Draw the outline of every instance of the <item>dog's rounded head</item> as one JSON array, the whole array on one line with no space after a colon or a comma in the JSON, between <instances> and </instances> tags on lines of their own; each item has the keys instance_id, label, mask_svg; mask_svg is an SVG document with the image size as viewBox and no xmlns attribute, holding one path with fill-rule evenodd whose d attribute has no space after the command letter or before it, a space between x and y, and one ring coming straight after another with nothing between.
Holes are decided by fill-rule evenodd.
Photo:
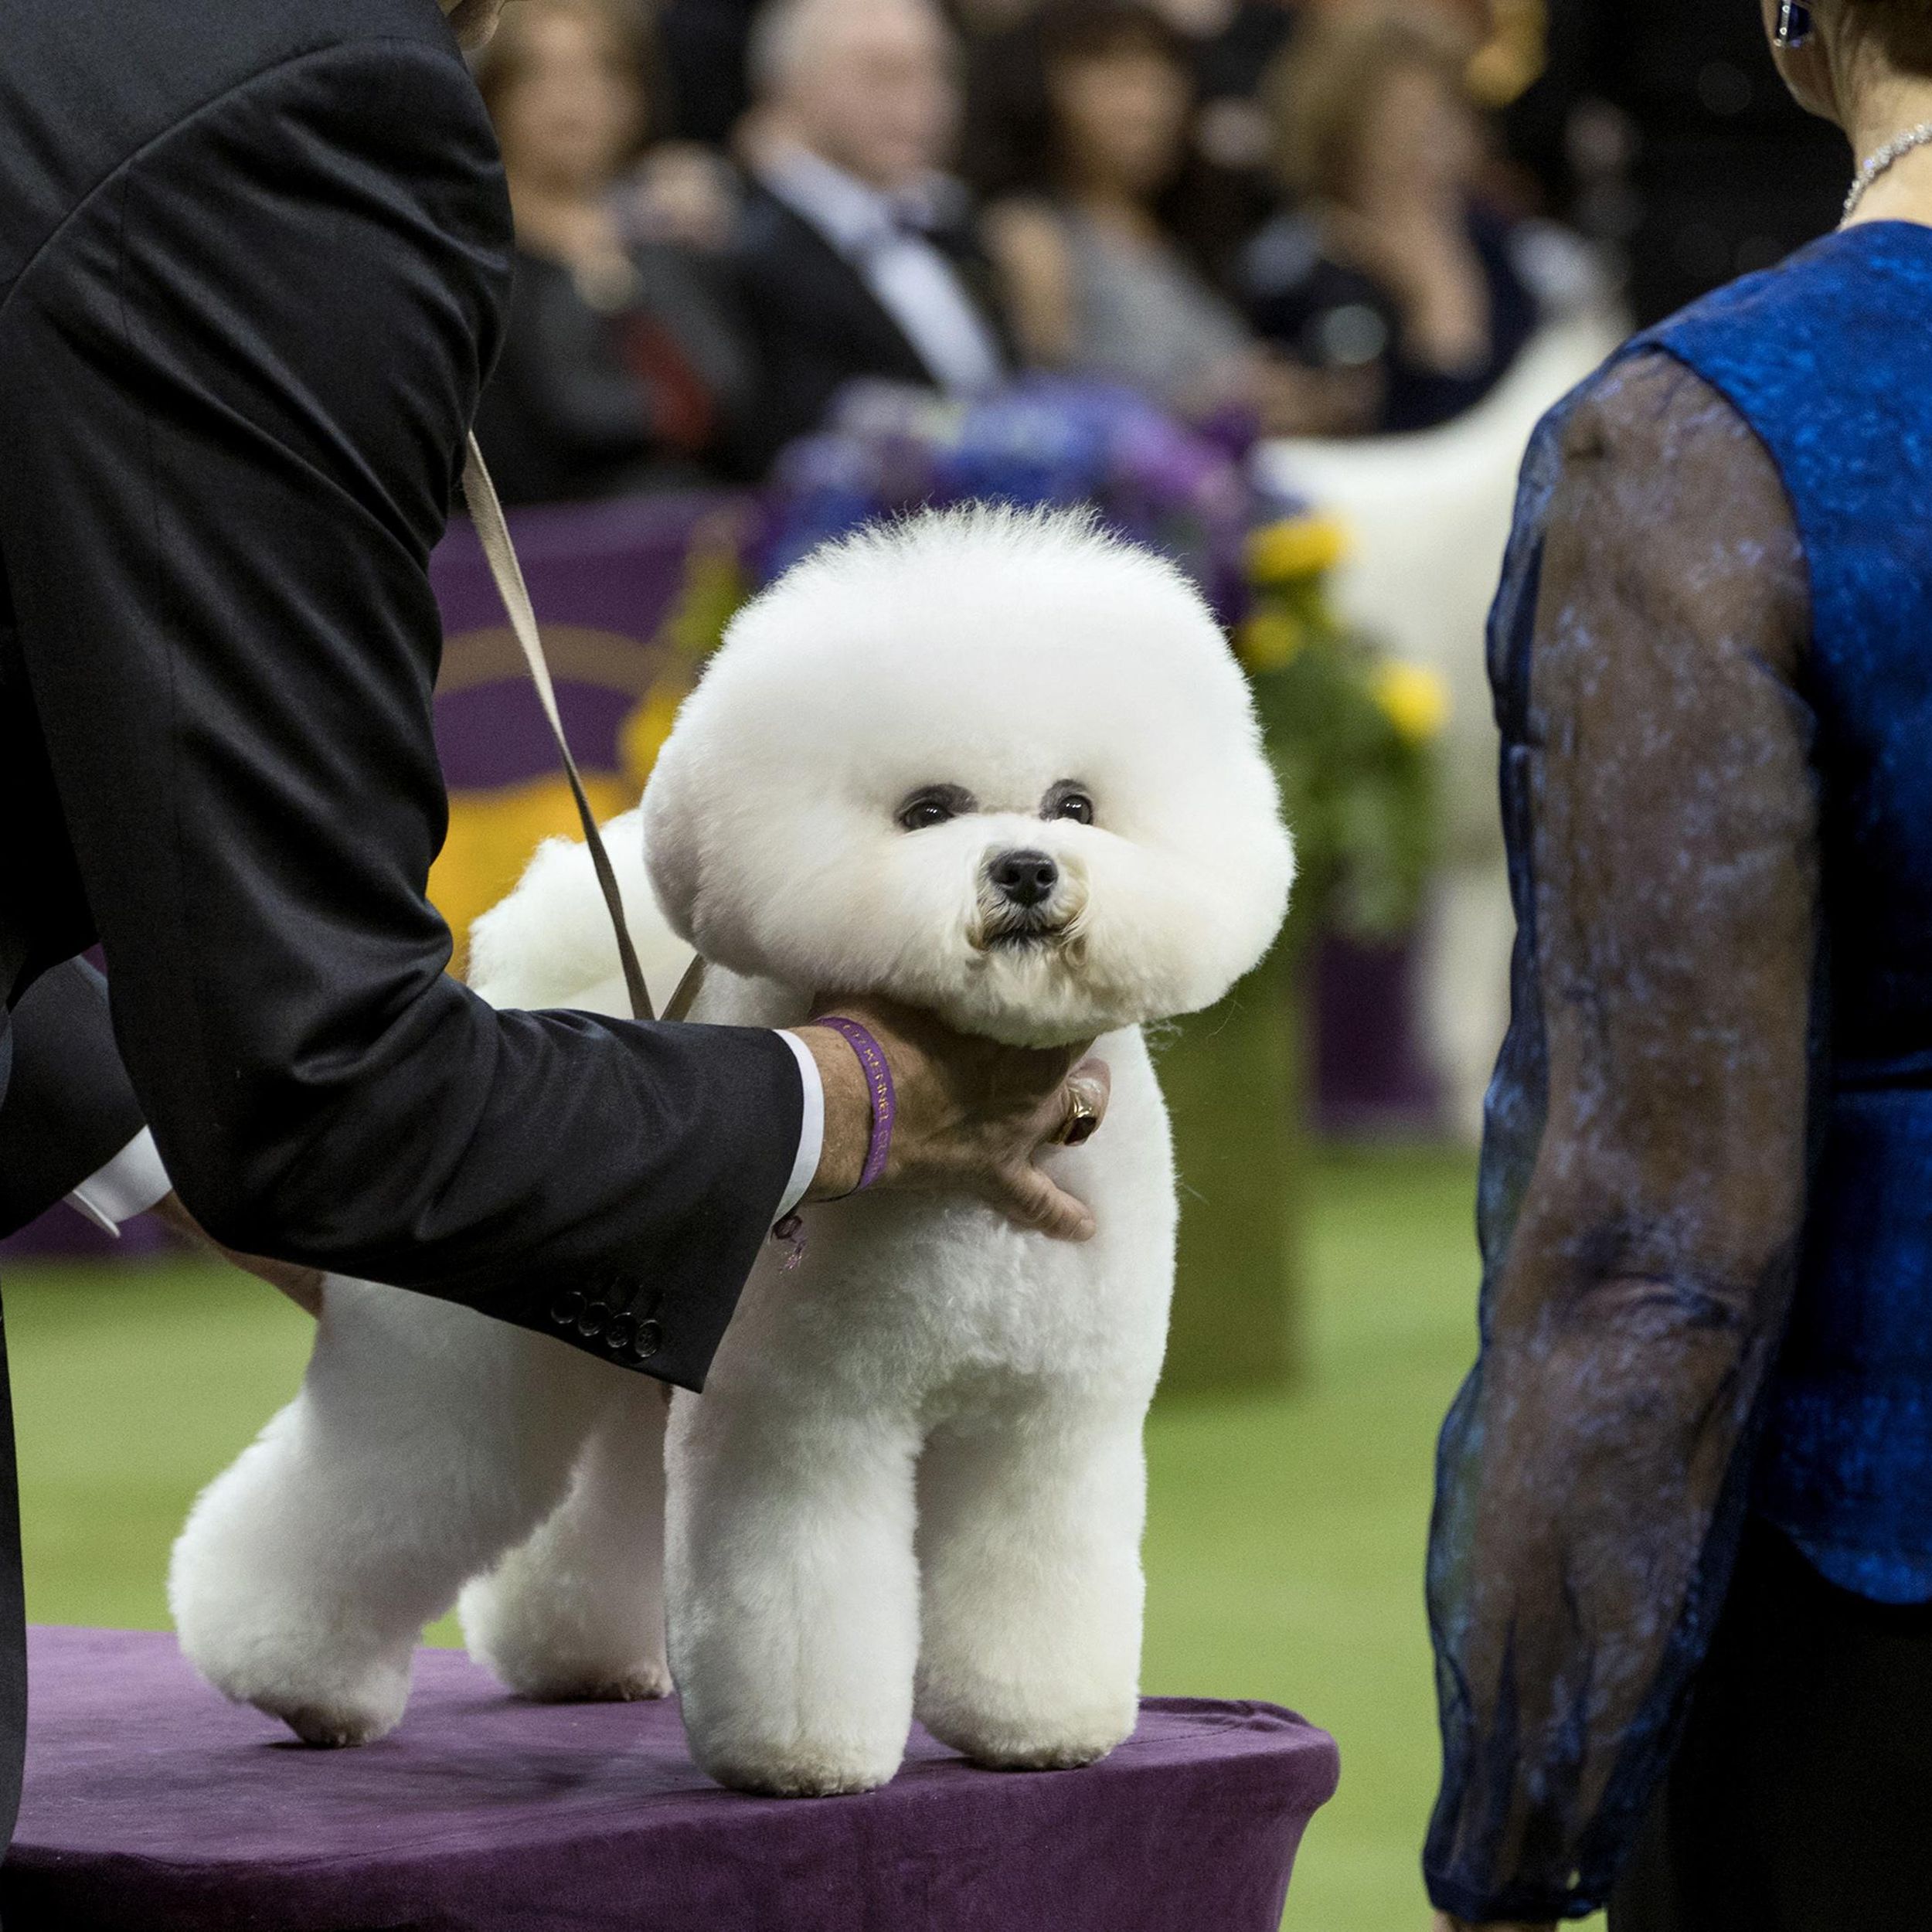
<instances>
[{"instance_id":1,"label":"dog's rounded head","mask_svg":"<svg viewBox=\"0 0 1932 1932\"><path fill-rule=\"evenodd\" d=\"M1177 570L1077 515L981 510L927 514L866 532L807 558L739 615L665 747L645 801L647 860L665 916L705 956L733 971L825 994L879 993L935 1011L955 1026L1019 1045L1067 1042L1210 1005L1264 955L1283 918L1294 862L1244 681L1209 609Z\"/></svg>"}]
</instances>

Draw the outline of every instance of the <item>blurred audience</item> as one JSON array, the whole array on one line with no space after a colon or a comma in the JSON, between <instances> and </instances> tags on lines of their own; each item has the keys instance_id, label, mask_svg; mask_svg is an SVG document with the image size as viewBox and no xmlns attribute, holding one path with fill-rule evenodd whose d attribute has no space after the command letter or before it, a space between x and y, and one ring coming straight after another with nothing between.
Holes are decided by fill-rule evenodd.
<instances>
[{"instance_id":1,"label":"blurred audience","mask_svg":"<svg viewBox=\"0 0 1932 1932\"><path fill-rule=\"evenodd\" d=\"M1302 9L1297 0L1215 0L1199 5L1193 0L1166 0L1162 9L1188 37L1199 99L1191 140L1193 150L1185 208L1180 211L1190 253L1224 289L1233 286L1233 270L1244 243L1272 215L1278 202L1274 167L1275 141L1271 117L1263 103L1263 80L1289 43Z\"/></svg>"},{"instance_id":2,"label":"blurred audience","mask_svg":"<svg viewBox=\"0 0 1932 1932\"><path fill-rule=\"evenodd\" d=\"M753 100L750 46L763 0L663 0L658 15L672 101L674 132L680 138L722 146L729 144ZM1015 26L1032 10L1037 0L946 0L943 11L968 42L1002 33ZM1249 3L1267 6L1272 0L1249 0Z\"/></svg>"},{"instance_id":3,"label":"blurred audience","mask_svg":"<svg viewBox=\"0 0 1932 1932\"><path fill-rule=\"evenodd\" d=\"M1202 105L1198 145L1209 164L1243 175L1260 171L1273 156L1272 127L1260 101L1265 78L1293 36L1298 9L1287 0L1240 0L1216 29L1197 42L1196 66Z\"/></svg>"},{"instance_id":4,"label":"blurred audience","mask_svg":"<svg viewBox=\"0 0 1932 1932\"><path fill-rule=\"evenodd\" d=\"M975 236L965 190L940 169L954 148L961 113L955 44L944 16L927 0L774 0L759 21L751 51L757 109L740 139L753 182L734 252L740 286L763 379L756 446L766 460L789 439L818 427L840 390L867 377L968 396L992 389L1012 367L995 278Z\"/></svg>"},{"instance_id":5,"label":"blurred audience","mask_svg":"<svg viewBox=\"0 0 1932 1932\"><path fill-rule=\"evenodd\" d=\"M477 73L501 141L516 226L515 281L505 350L479 410L477 434L505 501L554 502L698 484L719 473L753 400L755 374L719 275L686 247L630 233L613 192L641 149L647 134L645 50L636 13L621 0L529 0L509 10Z\"/></svg>"},{"instance_id":6,"label":"blurred audience","mask_svg":"<svg viewBox=\"0 0 1932 1932\"><path fill-rule=\"evenodd\" d=\"M864 377L970 395L1026 364L1126 382L1198 422L1239 418L1283 436L1410 432L1451 420L1492 392L1559 298L1573 298L1589 272L1546 223L1511 220L1504 205L1574 213L1599 237L1630 243L1639 310L1653 316L1825 226L1843 171L1829 139L1793 123L1746 14L1708 20L1663 0L530 0L513 11L481 75L504 132L522 249L511 345L484 415L497 466L519 500L762 474L784 441L818 427L842 388ZM1504 178L1471 87L1488 104L1505 101L1518 171ZM990 209L984 223L947 172L964 131L962 168ZM638 22L653 19L661 58L645 73ZM961 74L971 60L972 114L962 131Z\"/></svg>"},{"instance_id":7,"label":"blurred audience","mask_svg":"<svg viewBox=\"0 0 1932 1932\"><path fill-rule=\"evenodd\" d=\"M1358 379L1304 371L1258 349L1243 318L1188 252L1184 215L1197 96L1192 50L1162 12L1133 0L1051 0L985 60L975 151L984 187L997 196L985 219L988 241L1002 273L1019 341L1028 361L1040 367L1121 381L1194 418L1241 410L1272 433L1308 433L1359 409Z\"/></svg>"},{"instance_id":8,"label":"blurred audience","mask_svg":"<svg viewBox=\"0 0 1932 1932\"><path fill-rule=\"evenodd\" d=\"M1492 392L1536 331L1541 315L1515 226L1477 198L1474 188L1484 153L1484 126L1466 87L1473 40L1438 8L1360 3L1325 12L1305 27L1267 83L1280 128L1280 167L1291 203L1247 249L1241 274L1253 324L1266 338L1311 369L1355 371L1368 379L1355 430L1396 434L1431 428L1459 416Z\"/></svg>"},{"instance_id":9,"label":"blurred audience","mask_svg":"<svg viewBox=\"0 0 1932 1932\"><path fill-rule=\"evenodd\" d=\"M735 233L743 197L740 176L724 154L700 142L672 141L655 145L645 152L614 192L614 207L621 231L628 242L669 243L711 255L727 250Z\"/></svg>"}]
</instances>

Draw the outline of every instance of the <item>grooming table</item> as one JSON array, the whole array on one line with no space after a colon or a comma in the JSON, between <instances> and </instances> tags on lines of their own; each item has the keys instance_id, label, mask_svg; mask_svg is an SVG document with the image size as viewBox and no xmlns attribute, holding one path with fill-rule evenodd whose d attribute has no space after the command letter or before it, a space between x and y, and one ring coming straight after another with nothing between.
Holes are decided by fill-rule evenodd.
<instances>
[{"instance_id":1,"label":"grooming table","mask_svg":"<svg viewBox=\"0 0 1932 1932\"><path fill-rule=\"evenodd\" d=\"M723 1791L692 1767L673 1704L541 1706L516 1701L457 1653L421 1652L410 1714L389 1740L355 1751L308 1750L257 1713L226 1705L196 1678L167 1635L49 1628L32 1632L30 1740L23 1815L0 1883L5 1932L1275 1932L1301 1834L1338 1777L1333 1740L1291 1714L1263 1704L1150 1699L1135 1736L1101 1765L1070 1774L998 1774L974 1769L919 1732L900 1777L878 1794L821 1801L759 1800Z\"/></svg>"}]
</instances>

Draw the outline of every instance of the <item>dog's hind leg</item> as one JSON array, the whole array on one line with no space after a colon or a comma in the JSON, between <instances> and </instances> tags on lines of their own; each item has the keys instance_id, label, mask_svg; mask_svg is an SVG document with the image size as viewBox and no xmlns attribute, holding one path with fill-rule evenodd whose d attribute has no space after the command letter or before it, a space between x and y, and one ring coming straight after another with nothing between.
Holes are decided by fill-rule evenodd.
<instances>
[{"instance_id":1,"label":"dog's hind leg","mask_svg":"<svg viewBox=\"0 0 1932 1932\"><path fill-rule=\"evenodd\" d=\"M910 1730L919 1611L913 1546L913 1463L917 1438L910 1420L800 1400L767 1386L725 1393L715 1383L702 1398L677 1397L672 1420L667 1566L672 1662L694 1758L711 1777L735 1788L787 1795L826 1795L872 1790L897 1771Z\"/></svg>"},{"instance_id":2,"label":"dog's hind leg","mask_svg":"<svg viewBox=\"0 0 1932 1932\"><path fill-rule=\"evenodd\" d=\"M934 1735L978 1763L1004 1768L1064 1768L1105 1756L1136 1723L1144 1588L1138 1553L1145 1506L1141 1415L1044 1397L949 1426L930 1440L919 1468L920 1551L923 1608L917 1714Z\"/></svg>"},{"instance_id":3,"label":"dog's hind leg","mask_svg":"<svg viewBox=\"0 0 1932 1932\"><path fill-rule=\"evenodd\" d=\"M183 1651L216 1688L281 1719L308 1743L366 1743L394 1727L406 1701L413 1648L426 1623L447 1610L464 1583L530 1533L563 1497L584 1438L612 1384L604 1364L466 1310L391 1289L332 1279L303 1390L199 1500L174 1550L169 1596Z\"/></svg>"},{"instance_id":4,"label":"dog's hind leg","mask_svg":"<svg viewBox=\"0 0 1932 1932\"><path fill-rule=\"evenodd\" d=\"M668 1690L663 1594L664 1447L670 1390L655 1381L611 1370L619 1396L588 1442L566 1498L534 1535L464 1591L460 1609L471 1651L511 1689L545 1701L611 1701L663 1696Z\"/></svg>"}]
</instances>

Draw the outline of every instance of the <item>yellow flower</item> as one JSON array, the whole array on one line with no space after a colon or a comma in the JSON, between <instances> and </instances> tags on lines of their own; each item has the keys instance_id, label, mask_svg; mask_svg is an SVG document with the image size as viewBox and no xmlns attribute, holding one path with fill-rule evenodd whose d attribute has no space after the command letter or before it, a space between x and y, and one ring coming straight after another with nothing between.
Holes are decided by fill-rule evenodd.
<instances>
[{"instance_id":1,"label":"yellow flower","mask_svg":"<svg viewBox=\"0 0 1932 1932\"><path fill-rule=\"evenodd\" d=\"M1375 699L1400 736L1410 744L1424 744L1439 736L1453 716L1454 697L1445 680L1432 668L1407 662L1389 661L1379 666L1372 685Z\"/></svg>"},{"instance_id":2,"label":"yellow flower","mask_svg":"<svg viewBox=\"0 0 1932 1932\"><path fill-rule=\"evenodd\" d=\"M1237 650L1243 662L1252 672L1265 672L1283 669L1298 655L1307 641L1306 628L1292 613L1277 608L1264 608L1247 619L1237 632Z\"/></svg>"},{"instance_id":3,"label":"yellow flower","mask_svg":"<svg viewBox=\"0 0 1932 1932\"><path fill-rule=\"evenodd\" d=\"M1259 583L1281 583L1317 577L1337 566L1348 555L1351 547L1349 533L1341 522L1328 516L1310 515L1281 520L1253 533L1248 541L1247 560L1250 579Z\"/></svg>"}]
</instances>

